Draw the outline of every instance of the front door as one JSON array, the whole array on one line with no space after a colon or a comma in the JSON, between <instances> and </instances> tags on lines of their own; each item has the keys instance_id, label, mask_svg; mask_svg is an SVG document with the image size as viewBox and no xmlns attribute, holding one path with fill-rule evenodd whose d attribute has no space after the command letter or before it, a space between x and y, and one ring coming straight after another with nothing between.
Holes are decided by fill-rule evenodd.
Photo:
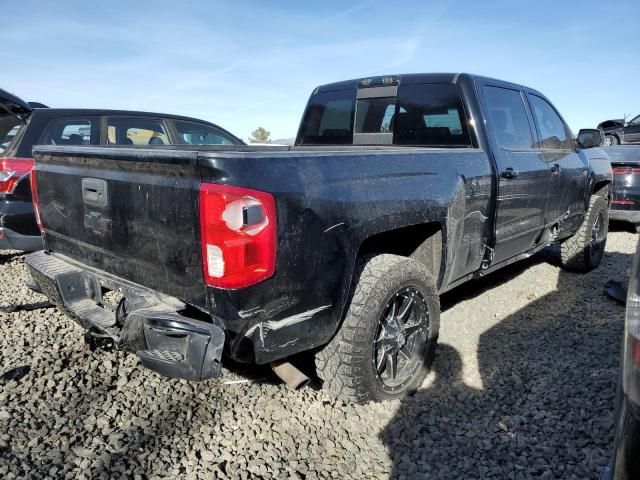
<instances>
[{"instance_id":1,"label":"front door","mask_svg":"<svg viewBox=\"0 0 640 480\"><path fill-rule=\"evenodd\" d=\"M532 119L524 98L524 93L520 87L496 81L482 81L478 86L488 132L499 175L495 235L496 242L493 263L497 263L524 252L535 246L546 226L546 207L551 172L548 165L541 157L541 153L536 144Z\"/></svg>"},{"instance_id":2,"label":"front door","mask_svg":"<svg viewBox=\"0 0 640 480\"><path fill-rule=\"evenodd\" d=\"M548 164L551 172L551 178L547 208L547 223L551 225L559 223L560 233L573 232L578 228L584 216L588 168L588 164L584 154L577 153L575 149L575 141L572 133L562 118L551 104L537 92L528 91L527 96L536 128L543 160Z\"/></svg>"}]
</instances>

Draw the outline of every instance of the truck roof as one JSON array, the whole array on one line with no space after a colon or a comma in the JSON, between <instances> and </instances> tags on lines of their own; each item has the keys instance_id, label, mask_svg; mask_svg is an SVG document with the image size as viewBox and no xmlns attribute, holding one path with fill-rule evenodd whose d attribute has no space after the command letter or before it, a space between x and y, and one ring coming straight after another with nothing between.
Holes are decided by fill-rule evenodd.
<instances>
[{"instance_id":1,"label":"truck roof","mask_svg":"<svg viewBox=\"0 0 640 480\"><path fill-rule=\"evenodd\" d=\"M403 74L379 75L337 82L318 86L315 91L316 93L340 90L355 89L359 87L364 80L390 78L398 84L403 85L430 83L456 83L460 77L465 77L471 80L478 79L489 79L516 86L521 86L515 83L474 74L464 73L413 73L409 74Z\"/></svg>"}]
</instances>

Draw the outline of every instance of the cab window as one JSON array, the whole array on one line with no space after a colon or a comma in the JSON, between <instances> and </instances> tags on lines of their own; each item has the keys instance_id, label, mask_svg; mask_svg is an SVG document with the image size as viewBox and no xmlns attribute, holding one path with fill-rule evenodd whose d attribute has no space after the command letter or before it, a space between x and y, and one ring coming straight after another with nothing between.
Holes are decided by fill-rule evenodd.
<instances>
[{"instance_id":1,"label":"cab window","mask_svg":"<svg viewBox=\"0 0 640 480\"><path fill-rule=\"evenodd\" d=\"M38 144L51 145L98 145L99 141L95 124L96 120L88 118L58 118L50 122L45 129L39 140Z\"/></svg>"},{"instance_id":2,"label":"cab window","mask_svg":"<svg viewBox=\"0 0 640 480\"><path fill-rule=\"evenodd\" d=\"M169 145L171 143L166 126L161 119L135 117L109 117L107 133L108 144L115 145Z\"/></svg>"},{"instance_id":3,"label":"cab window","mask_svg":"<svg viewBox=\"0 0 640 480\"><path fill-rule=\"evenodd\" d=\"M310 98L309 103L304 115L298 143L302 145L320 145L353 144L353 121L355 109L355 90L349 89L317 93Z\"/></svg>"},{"instance_id":4,"label":"cab window","mask_svg":"<svg viewBox=\"0 0 640 480\"><path fill-rule=\"evenodd\" d=\"M530 94L528 95L535 121L539 130L540 138L540 147L543 149L571 149L574 143L572 133L552 106L545 100L539 96Z\"/></svg>"},{"instance_id":5,"label":"cab window","mask_svg":"<svg viewBox=\"0 0 640 480\"><path fill-rule=\"evenodd\" d=\"M239 144L239 142L214 127L193 122L175 120L173 123L178 134L178 140L180 143L194 145L232 145Z\"/></svg>"},{"instance_id":6,"label":"cab window","mask_svg":"<svg viewBox=\"0 0 640 480\"><path fill-rule=\"evenodd\" d=\"M508 150L529 150L534 148L534 141L529 120L522 95L520 91L501 87L485 86L484 91L489 118L492 128L492 132L498 146Z\"/></svg>"}]
</instances>

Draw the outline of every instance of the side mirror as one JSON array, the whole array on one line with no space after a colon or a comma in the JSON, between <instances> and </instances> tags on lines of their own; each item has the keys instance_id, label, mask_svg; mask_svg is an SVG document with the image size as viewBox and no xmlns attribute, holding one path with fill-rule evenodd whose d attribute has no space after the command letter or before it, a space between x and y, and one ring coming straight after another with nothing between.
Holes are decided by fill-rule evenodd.
<instances>
[{"instance_id":1,"label":"side mirror","mask_svg":"<svg viewBox=\"0 0 640 480\"><path fill-rule=\"evenodd\" d=\"M629 126L629 123L628 122L624 122L623 124L623 128L624 126L625 128Z\"/></svg>"},{"instance_id":2,"label":"side mirror","mask_svg":"<svg viewBox=\"0 0 640 480\"><path fill-rule=\"evenodd\" d=\"M586 149L601 146L604 140L604 135L602 130L596 129L581 129L578 134L576 141L577 148Z\"/></svg>"}]
</instances>

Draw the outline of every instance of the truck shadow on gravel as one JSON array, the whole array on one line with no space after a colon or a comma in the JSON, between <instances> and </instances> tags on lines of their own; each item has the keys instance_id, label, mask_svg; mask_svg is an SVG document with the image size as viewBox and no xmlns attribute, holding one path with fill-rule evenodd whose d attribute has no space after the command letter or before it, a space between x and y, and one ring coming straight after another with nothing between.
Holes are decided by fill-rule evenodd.
<instances>
[{"instance_id":1,"label":"truck shadow on gravel","mask_svg":"<svg viewBox=\"0 0 640 480\"><path fill-rule=\"evenodd\" d=\"M388 449L393 465L390 478L465 478L598 478L600 468L606 464L613 437L614 398L625 309L603 295L603 285L612 277L627 283L632 254L607 253L600 268L586 275L560 271L555 290L531 302L481 334L477 350L477 359L482 381L482 389L467 386L462 379L462 359L451 345L441 344L433 368L436 377L430 385L404 400L381 436ZM442 298L445 310L463 299L471 298L503 283L538 262L552 260L555 252L547 253L489 276L480 284L476 283L454 291Z\"/></svg>"},{"instance_id":2,"label":"truck shadow on gravel","mask_svg":"<svg viewBox=\"0 0 640 480\"><path fill-rule=\"evenodd\" d=\"M23 252L17 252L13 253L0 253L0 266L9 262L13 259L21 255L23 255Z\"/></svg>"}]
</instances>

